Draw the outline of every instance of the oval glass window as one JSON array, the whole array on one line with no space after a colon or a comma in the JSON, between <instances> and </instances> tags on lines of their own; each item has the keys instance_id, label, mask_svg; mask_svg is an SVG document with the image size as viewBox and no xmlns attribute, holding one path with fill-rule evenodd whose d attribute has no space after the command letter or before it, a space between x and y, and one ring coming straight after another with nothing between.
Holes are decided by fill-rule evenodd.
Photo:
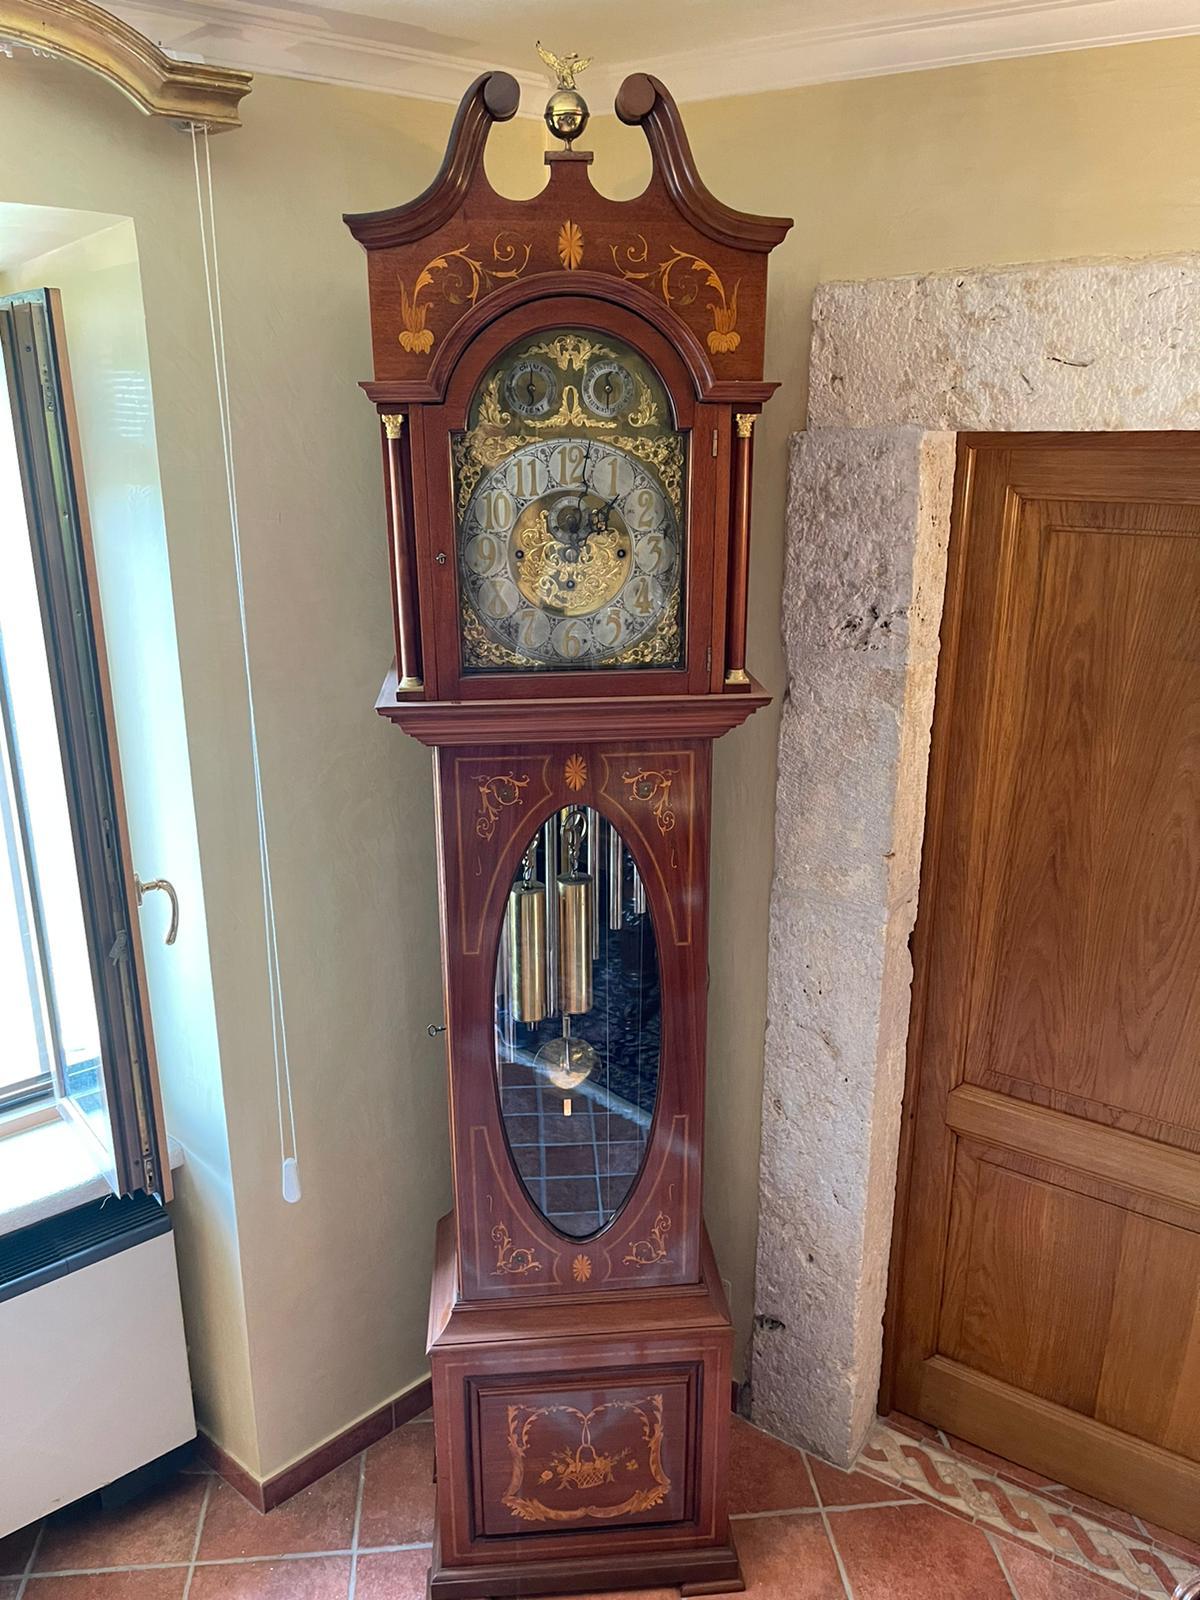
<instances>
[{"instance_id":1,"label":"oval glass window","mask_svg":"<svg viewBox=\"0 0 1200 1600\"><path fill-rule=\"evenodd\" d=\"M497 961L495 1011L496 1062L502 1119L515 1167L532 1202L555 1228L574 1239L592 1235L610 1224L632 1190L643 1161L657 1099L660 1071L660 988L655 936L643 884L617 829L590 807L572 806L557 812L530 841L510 890Z\"/></svg>"}]
</instances>

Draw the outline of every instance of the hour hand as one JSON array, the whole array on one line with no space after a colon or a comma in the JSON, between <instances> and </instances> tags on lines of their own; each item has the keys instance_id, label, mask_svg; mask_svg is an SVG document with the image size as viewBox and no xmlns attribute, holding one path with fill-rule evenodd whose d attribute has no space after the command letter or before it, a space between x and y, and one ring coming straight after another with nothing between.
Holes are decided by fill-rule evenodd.
<instances>
[{"instance_id":1,"label":"hour hand","mask_svg":"<svg viewBox=\"0 0 1200 1600\"><path fill-rule=\"evenodd\" d=\"M609 514L619 495L614 495L601 506L593 509L589 513L588 536L606 532L610 530Z\"/></svg>"}]
</instances>

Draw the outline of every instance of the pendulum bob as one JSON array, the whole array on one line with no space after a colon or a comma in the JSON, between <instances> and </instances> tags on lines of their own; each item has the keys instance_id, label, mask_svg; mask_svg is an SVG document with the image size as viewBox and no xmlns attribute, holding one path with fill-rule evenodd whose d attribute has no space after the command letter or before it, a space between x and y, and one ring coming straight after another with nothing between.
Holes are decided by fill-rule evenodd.
<instances>
[{"instance_id":1,"label":"pendulum bob","mask_svg":"<svg viewBox=\"0 0 1200 1600\"><path fill-rule=\"evenodd\" d=\"M535 1060L538 1070L555 1088L568 1093L579 1087L591 1074L598 1063L598 1056L593 1046L584 1039L568 1035L550 1039L538 1050Z\"/></svg>"},{"instance_id":2,"label":"pendulum bob","mask_svg":"<svg viewBox=\"0 0 1200 1600\"><path fill-rule=\"evenodd\" d=\"M509 966L508 988L512 1015L517 1021L532 1025L542 1022L547 1013L546 981L547 961L546 895L544 885L536 880L516 883L510 892L507 910L507 950Z\"/></svg>"},{"instance_id":3,"label":"pendulum bob","mask_svg":"<svg viewBox=\"0 0 1200 1600\"><path fill-rule=\"evenodd\" d=\"M585 1014L591 1010L593 1002L592 971L593 966L592 947L593 942L592 923L593 881L591 875L576 871L559 875L556 882L558 937L558 1008L564 1017Z\"/></svg>"}]
</instances>

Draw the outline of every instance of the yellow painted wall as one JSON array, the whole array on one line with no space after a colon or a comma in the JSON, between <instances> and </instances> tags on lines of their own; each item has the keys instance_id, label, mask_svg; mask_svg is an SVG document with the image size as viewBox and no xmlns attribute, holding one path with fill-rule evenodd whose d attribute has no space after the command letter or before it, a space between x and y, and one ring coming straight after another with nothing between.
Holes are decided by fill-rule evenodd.
<instances>
[{"instance_id":1,"label":"yellow painted wall","mask_svg":"<svg viewBox=\"0 0 1200 1600\"><path fill-rule=\"evenodd\" d=\"M451 108L262 78L246 105L246 129L213 141L250 618L305 1189L297 1209L279 1199L245 710L188 140L136 116L111 90L73 70L22 58L1 64L0 198L133 216L137 233L208 925L253 1393L253 1417L216 1389L200 1398L205 1421L254 1470L271 1473L420 1375L433 1218L447 1201L442 1053L423 1031L439 1014L429 755L377 721L370 709L390 647L377 436L355 382L370 372L363 261L339 214L394 203L421 188L437 167ZM750 665L777 695L783 687L778 643L786 434L803 424L809 297L816 282L1030 259L1170 252L1200 242L1200 40L1183 40L826 86L685 108L700 168L715 193L740 208L795 215L798 225L772 262L768 372L783 383L759 431ZM743 1341L751 1319L776 724L772 710L723 741L717 749L707 1209ZM491 170L501 188L529 194L542 184L540 125L526 120L498 130ZM612 192L635 193L645 172L639 134L597 117L595 181Z\"/></svg>"}]
</instances>

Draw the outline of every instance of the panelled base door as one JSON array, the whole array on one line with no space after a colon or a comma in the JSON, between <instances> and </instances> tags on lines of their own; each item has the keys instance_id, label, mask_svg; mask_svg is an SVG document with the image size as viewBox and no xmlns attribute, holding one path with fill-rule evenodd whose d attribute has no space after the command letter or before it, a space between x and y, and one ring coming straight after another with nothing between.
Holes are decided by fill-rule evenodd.
<instances>
[{"instance_id":1,"label":"panelled base door","mask_svg":"<svg viewBox=\"0 0 1200 1600\"><path fill-rule=\"evenodd\" d=\"M889 1341L894 1406L1190 1537L1200 1536L1200 434L967 437L961 445L936 714L915 971L904 1155Z\"/></svg>"}]
</instances>

